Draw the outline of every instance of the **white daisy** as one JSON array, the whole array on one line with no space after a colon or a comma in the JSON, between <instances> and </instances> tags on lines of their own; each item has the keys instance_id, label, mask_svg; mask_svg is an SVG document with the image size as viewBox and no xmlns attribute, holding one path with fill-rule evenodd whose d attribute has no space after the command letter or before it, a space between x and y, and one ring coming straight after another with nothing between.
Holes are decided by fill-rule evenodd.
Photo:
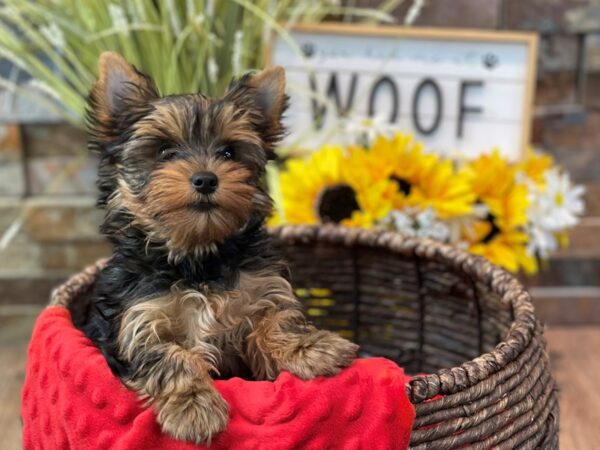
<instances>
[{"instance_id":1,"label":"white daisy","mask_svg":"<svg viewBox=\"0 0 600 450\"><path fill-rule=\"evenodd\" d=\"M572 227L578 223L580 215L584 212L585 207L583 197L586 189L582 186L572 184L570 177L567 172L562 172L557 168L552 168L547 171L545 175L545 188L535 188L530 191L531 199L528 214L531 221L536 225L544 229L551 231L560 231L566 228Z\"/></svg>"},{"instance_id":2,"label":"white daisy","mask_svg":"<svg viewBox=\"0 0 600 450\"><path fill-rule=\"evenodd\" d=\"M404 210L396 210L391 212L387 217L382 220L383 224L407 236L411 236L434 239L439 241L446 242L450 236L450 230L447 224L439 220L435 212L430 207L424 210L420 210L416 208L407 208Z\"/></svg>"},{"instance_id":3,"label":"white daisy","mask_svg":"<svg viewBox=\"0 0 600 450\"><path fill-rule=\"evenodd\" d=\"M372 143L377 136L381 135L391 137L396 130L394 126L388 122L387 114L380 114L372 117L354 114L341 120L341 125L342 131L347 140L349 140L348 145L354 145L358 144L367 147Z\"/></svg>"},{"instance_id":4,"label":"white daisy","mask_svg":"<svg viewBox=\"0 0 600 450\"><path fill-rule=\"evenodd\" d=\"M557 250L559 246L556 234L574 226L578 223L580 215L584 212L585 206L583 198L585 187L578 185L573 185L568 174L556 168L551 168L545 174L545 188L540 187L529 183L530 204L528 208L528 230L529 240L528 249L530 253L537 254L543 258L547 257L549 253Z\"/></svg>"},{"instance_id":5,"label":"white daisy","mask_svg":"<svg viewBox=\"0 0 600 450\"><path fill-rule=\"evenodd\" d=\"M547 259L552 252L556 251L559 247L558 241L554 233L537 226L530 224L528 231L527 253L531 255L537 255L543 259Z\"/></svg>"}]
</instances>

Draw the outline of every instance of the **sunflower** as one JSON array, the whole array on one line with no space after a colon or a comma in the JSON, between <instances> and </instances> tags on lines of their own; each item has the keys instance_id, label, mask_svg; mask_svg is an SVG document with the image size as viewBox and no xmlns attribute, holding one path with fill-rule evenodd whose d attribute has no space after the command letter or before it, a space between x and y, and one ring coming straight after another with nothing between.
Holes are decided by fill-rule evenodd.
<instances>
[{"instance_id":1,"label":"sunflower","mask_svg":"<svg viewBox=\"0 0 600 450\"><path fill-rule=\"evenodd\" d=\"M535 172L539 162L530 161L531 165L527 168L512 165L496 150L489 154L483 155L467 164L463 169L470 181L472 192L476 195L478 204L484 207L488 214L483 218L475 220L464 234L472 253L484 256L493 262L513 272L522 268L529 273L537 271L537 260L527 247L529 235L525 232L528 220L529 192L526 184L517 177L518 170Z\"/></svg>"},{"instance_id":2,"label":"sunflower","mask_svg":"<svg viewBox=\"0 0 600 450\"><path fill-rule=\"evenodd\" d=\"M546 176L546 172L553 167L554 163L553 156L533 151L533 150L529 148L524 159L521 163L517 165L517 170L525 175L526 178L532 181L537 185L541 187L545 187Z\"/></svg>"},{"instance_id":3,"label":"sunflower","mask_svg":"<svg viewBox=\"0 0 600 450\"><path fill-rule=\"evenodd\" d=\"M394 209L401 209L405 207L417 207L424 210L430 208L442 219L469 214L475 197L471 191L467 174L456 170L452 161L448 160L443 160L437 155L424 152L421 144L414 141L411 136L398 133L392 138L381 136L376 139L370 149L357 148L351 149L350 159L352 167L366 167L375 179L390 179L397 185L397 193L394 197L393 204Z\"/></svg>"},{"instance_id":4,"label":"sunflower","mask_svg":"<svg viewBox=\"0 0 600 450\"><path fill-rule=\"evenodd\" d=\"M536 273L538 266L535 256L529 253L527 249L528 235L522 231L513 230L511 231L503 231L497 234L488 241L486 240L472 244L469 248L470 253L482 256L494 263L512 272L517 272L521 269L528 273ZM480 232L487 228L488 224L484 222L476 225L473 229L481 228Z\"/></svg>"},{"instance_id":5,"label":"sunflower","mask_svg":"<svg viewBox=\"0 0 600 450\"><path fill-rule=\"evenodd\" d=\"M538 260L568 241L567 229L573 226L583 210L583 187L573 187L568 177L555 167L553 157L530 150L521 163L511 163L496 150L470 161L456 161L427 151L409 135L399 133L391 137L381 136L363 141L364 146L325 146L308 158L288 161L287 168L274 184L281 194L276 200L279 208L270 223L300 223L313 224L330 222L366 228L376 226L398 230L409 235L428 236L458 244L513 272L523 270L529 274L538 271Z\"/></svg>"},{"instance_id":6,"label":"sunflower","mask_svg":"<svg viewBox=\"0 0 600 450\"><path fill-rule=\"evenodd\" d=\"M526 225L527 221L527 209L529 205L528 190L526 186L517 184L508 189L504 196L496 198L488 198L484 201L499 228L505 230L511 230Z\"/></svg>"},{"instance_id":7,"label":"sunflower","mask_svg":"<svg viewBox=\"0 0 600 450\"><path fill-rule=\"evenodd\" d=\"M493 222L495 226L502 230L510 231L527 224L527 209L529 205L529 198L527 186L517 181L517 169L501 156L496 149L491 154L482 156L468 163L463 170L470 183L470 188L477 199L477 203L485 205L489 212L488 220Z\"/></svg>"},{"instance_id":8,"label":"sunflower","mask_svg":"<svg viewBox=\"0 0 600 450\"><path fill-rule=\"evenodd\" d=\"M507 160L502 157L498 150L494 150L491 154L485 154L469 162L464 169L469 179L472 191L480 200L497 199L506 196L508 192L515 184L515 177L516 171L515 167L511 166Z\"/></svg>"},{"instance_id":9,"label":"sunflower","mask_svg":"<svg viewBox=\"0 0 600 450\"><path fill-rule=\"evenodd\" d=\"M340 146L325 146L306 159L296 159L288 161L286 171L280 175L280 183L283 202L283 212L286 222L310 224L333 222L349 226L357 226L370 227L378 220L388 214L391 209L391 200L395 185L388 180L374 179L368 167L352 166Z\"/></svg>"}]
</instances>

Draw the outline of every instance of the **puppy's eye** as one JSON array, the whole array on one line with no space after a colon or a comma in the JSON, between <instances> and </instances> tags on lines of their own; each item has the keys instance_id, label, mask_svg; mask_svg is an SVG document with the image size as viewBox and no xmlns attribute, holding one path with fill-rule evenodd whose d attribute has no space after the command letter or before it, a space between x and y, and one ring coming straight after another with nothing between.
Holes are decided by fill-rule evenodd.
<instances>
[{"instance_id":1,"label":"puppy's eye","mask_svg":"<svg viewBox=\"0 0 600 450\"><path fill-rule=\"evenodd\" d=\"M231 147L227 147L225 148L219 152L219 157L226 160L234 160L236 156L235 151L235 149Z\"/></svg>"},{"instance_id":2,"label":"puppy's eye","mask_svg":"<svg viewBox=\"0 0 600 450\"><path fill-rule=\"evenodd\" d=\"M178 152L176 148L173 148L171 145L165 144L159 148L158 155L158 159L161 161L168 161L173 159L177 156Z\"/></svg>"}]
</instances>

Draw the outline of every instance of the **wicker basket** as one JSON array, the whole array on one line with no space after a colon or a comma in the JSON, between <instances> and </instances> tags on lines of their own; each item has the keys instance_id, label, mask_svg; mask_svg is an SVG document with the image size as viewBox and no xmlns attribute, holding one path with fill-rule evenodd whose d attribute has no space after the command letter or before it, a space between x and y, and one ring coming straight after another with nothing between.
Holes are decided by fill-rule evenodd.
<instances>
[{"instance_id":1,"label":"wicker basket","mask_svg":"<svg viewBox=\"0 0 600 450\"><path fill-rule=\"evenodd\" d=\"M411 438L411 449L497 448L502 449L558 449L558 406L556 385L550 373L542 326L535 316L530 296L513 276L483 259L432 241L403 237L395 233L328 227L289 226L273 230L291 267L292 282L313 320L320 327L335 330L360 344L364 356L375 355L384 356L396 362L412 373L430 373L415 377L406 388L417 414Z\"/></svg>"}]
</instances>

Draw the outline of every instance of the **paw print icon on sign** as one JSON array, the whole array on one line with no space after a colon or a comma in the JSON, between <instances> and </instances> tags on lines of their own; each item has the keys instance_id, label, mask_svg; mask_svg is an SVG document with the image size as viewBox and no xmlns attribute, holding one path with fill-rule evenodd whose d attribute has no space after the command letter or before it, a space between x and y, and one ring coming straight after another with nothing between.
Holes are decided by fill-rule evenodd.
<instances>
[{"instance_id":1,"label":"paw print icon on sign","mask_svg":"<svg viewBox=\"0 0 600 450\"><path fill-rule=\"evenodd\" d=\"M487 53L482 57L483 64L487 69L492 70L497 67L500 62L498 56L492 53Z\"/></svg>"}]
</instances>

